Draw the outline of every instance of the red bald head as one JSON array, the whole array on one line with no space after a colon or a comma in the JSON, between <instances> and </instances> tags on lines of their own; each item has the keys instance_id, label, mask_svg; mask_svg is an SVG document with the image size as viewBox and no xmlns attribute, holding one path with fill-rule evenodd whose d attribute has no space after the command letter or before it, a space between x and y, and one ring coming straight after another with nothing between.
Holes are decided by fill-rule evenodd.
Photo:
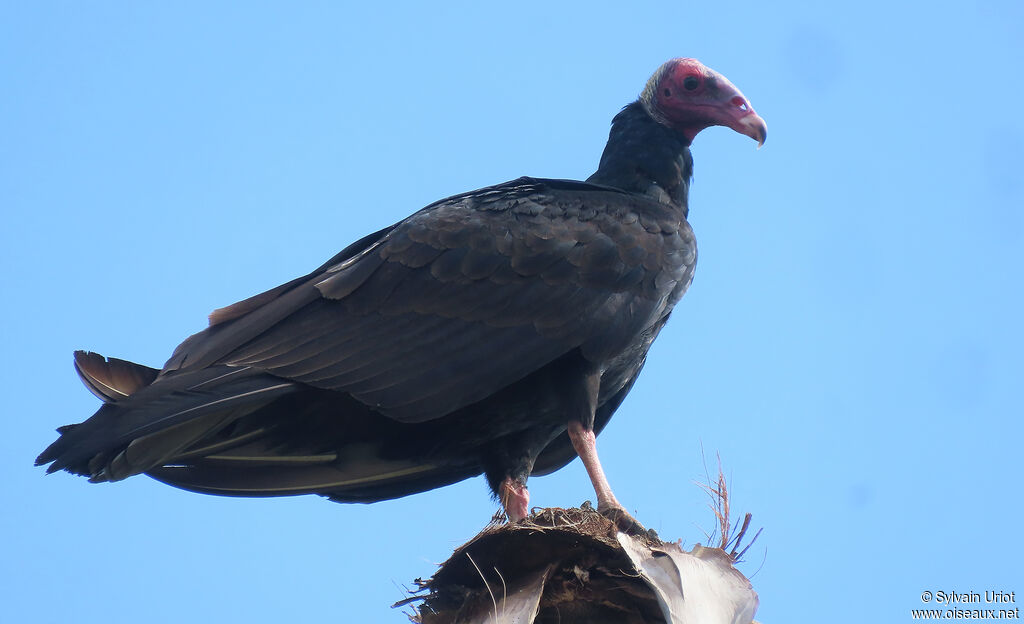
<instances>
[{"instance_id":1,"label":"red bald head","mask_svg":"<svg viewBox=\"0 0 1024 624\"><path fill-rule=\"evenodd\" d=\"M764 143L766 136L766 124L756 113L744 95L722 75L708 68L695 59L677 58L664 63L649 80L640 98L647 112L659 122L680 132L691 141L701 130L714 125L726 126L757 141L759 146Z\"/></svg>"}]
</instances>

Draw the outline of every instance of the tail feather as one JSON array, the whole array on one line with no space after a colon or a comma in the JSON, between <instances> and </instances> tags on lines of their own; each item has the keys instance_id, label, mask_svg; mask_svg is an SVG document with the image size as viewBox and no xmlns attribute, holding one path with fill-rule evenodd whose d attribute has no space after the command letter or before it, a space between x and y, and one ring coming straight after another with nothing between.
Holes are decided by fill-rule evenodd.
<instances>
[{"instance_id":1,"label":"tail feather","mask_svg":"<svg viewBox=\"0 0 1024 624\"><path fill-rule=\"evenodd\" d=\"M200 493L227 496L264 497L318 494L339 502L356 502L367 503L396 498L448 485L478 474L479 470L473 467L440 466L410 461L377 459L368 465L347 465L334 462L324 464L310 457L309 461L295 461L293 466L276 463L239 462L240 465L230 465L222 461L200 461L192 464L163 466L146 471L150 477L175 487Z\"/></svg>"},{"instance_id":2,"label":"tail feather","mask_svg":"<svg viewBox=\"0 0 1024 624\"><path fill-rule=\"evenodd\" d=\"M234 420L252 411L248 406L187 421L152 434L133 440L122 450L105 461L103 465L89 466L94 475L90 481L117 481L142 472L154 466L162 465L175 458L194 443L221 429Z\"/></svg>"},{"instance_id":3,"label":"tail feather","mask_svg":"<svg viewBox=\"0 0 1024 624\"><path fill-rule=\"evenodd\" d=\"M60 435L36 460L37 465L49 464L47 472L63 470L88 477L92 482L116 481L141 473L177 487L202 493L235 496L280 496L316 493L342 502L369 502L404 496L455 482L480 473L478 462L460 457L458 462L444 454L433 457L407 425L381 417L346 394L313 388L251 368L222 365L160 374L156 369L87 352L75 352L75 366L84 384L105 403L87 421L58 428Z\"/></svg>"},{"instance_id":4,"label":"tail feather","mask_svg":"<svg viewBox=\"0 0 1024 624\"><path fill-rule=\"evenodd\" d=\"M194 372L176 374L136 388L119 400L105 403L92 417L82 423L61 428L59 437L36 460L36 465L51 464L46 471L66 470L99 481L119 480L159 465L236 420L295 390L296 384L255 371L225 367L215 367ZM110 385L104 383L103 388L116 388L120 393L131 386L122 383L123 375ZM90 367L86 376L92 378L98 368ZM113 368L128 369L115 363Z\"/></svg>"},{"instance_id":5,"label":"tail feather","mask_svg":"<svg viewBox=\"0 0 1024 624\"><path fill-rule=\"evenodd\" d=\"M156 379L159 370L116 358L106 358L100 354L84 351L74 351L74 362L76 371L84 384L93 394L106 403L116 402L125 399L140 389L151 384Z\"/></svg>"}]
</instances>

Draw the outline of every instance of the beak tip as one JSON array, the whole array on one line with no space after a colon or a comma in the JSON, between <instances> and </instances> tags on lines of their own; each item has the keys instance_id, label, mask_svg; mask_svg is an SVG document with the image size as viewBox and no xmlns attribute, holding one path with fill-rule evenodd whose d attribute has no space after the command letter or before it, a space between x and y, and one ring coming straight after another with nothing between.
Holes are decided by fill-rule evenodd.
<instances>
[{"instance_id":1,"label":"beak tip","mask_svg":"<svg viewBox=\"0 0 1024 624\"><path fill-rule=\"evenodd\" d=\"M757 141L757 146L759 150L766 141L767 133L767 126L763 119L755 113L751 112L740 119L737 124L732 126L733 129Z\"/></svg>"},{"instance_id":2,"label":"beak tip","mask_svg":"<svg viewBox=\"0 0 1024 624\"><path fill-rule=\"evenodd\" d=\"M757 123L754 128L755 132L751 135L757 142L757 149L761 149L766 140L767 134L767 130L766 125L763 120L757 117Z\"/></svg>"}]
</instances>

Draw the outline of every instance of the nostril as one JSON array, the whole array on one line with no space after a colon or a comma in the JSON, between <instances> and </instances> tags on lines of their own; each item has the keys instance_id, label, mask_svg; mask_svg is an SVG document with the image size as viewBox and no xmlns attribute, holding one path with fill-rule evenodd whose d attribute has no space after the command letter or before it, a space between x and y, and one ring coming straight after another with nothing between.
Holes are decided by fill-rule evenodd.
<instances>
[{"instance_id":1,"label":"nostril","mask_svg":"<svg viewBox=\"0 0 1024 624\"><path fill-rule=\"evenodd\" d=\"M746 102L742 97L737 96L731 99L731 103L742 111L747 112L749 108Z\"/></svg>"}]
</instances>

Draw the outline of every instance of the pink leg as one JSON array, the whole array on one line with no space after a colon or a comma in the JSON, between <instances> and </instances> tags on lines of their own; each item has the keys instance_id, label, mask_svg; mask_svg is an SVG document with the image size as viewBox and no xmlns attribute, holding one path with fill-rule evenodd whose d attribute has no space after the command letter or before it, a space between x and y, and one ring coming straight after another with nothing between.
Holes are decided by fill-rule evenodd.
<instances>
[{"instance_id":1,"label":"pink leg","mask_svg":"<svg viewBox=\"0 0 1024 624\"><path fill-rule=\"evenodd\" d=\"M500 486L500 499L509 522L516 522L523 519L529 515L529 494L526 485L507 476Z\"/></svg>"},{"instance_id":2,"label":"pink leg","mask_svg":"<svg viewBox=\"0 0 1024 624\"><path fill-rule=\"evenodd\" d=\"M584 465L593 484L598 502L598 511L616 523L622 531L633 534L645 532L644 527L631 516L617 500L612 492L599 461L596 449L596 436L593 430L585 429L579 421L571 420L568 424L568 432L574 448Z\"/></svg>"},{"instance_id":3,"label":"pink leg","mask_svg":"<svg viewBox=\"0 0 1024 624\"><path fill-rule=\"evenodd\" d=\"M622 505L615 498L598 459L596 448L596 436L593 430L585 429L579 421L572 420L568 425L568 432L574 448L583 463L595 489L598 503L598 511L603 512L610 509L622 509Z\"/></svg>"}]
</instances>

